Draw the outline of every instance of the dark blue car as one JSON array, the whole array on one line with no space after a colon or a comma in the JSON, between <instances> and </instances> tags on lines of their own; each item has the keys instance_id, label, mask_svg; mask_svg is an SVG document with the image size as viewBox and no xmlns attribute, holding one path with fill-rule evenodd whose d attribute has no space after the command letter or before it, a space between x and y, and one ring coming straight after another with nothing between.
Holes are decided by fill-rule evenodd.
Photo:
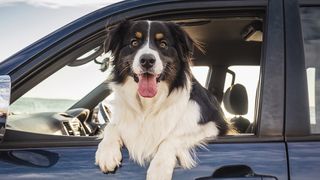
<instances>
[{"instance_id":1,"label":"dark blue car","mask_svg":"<svg viewBox=\"0 0 320 180\"><path fill-rule=\"evenodd\" d=\"M94 157L103 129L110 115L106 99L111 93L107 82L109 54L103 51L103 44L106 37L106 26L111 27L125 19L138 20L142 19L172 21L178 23L192 36L205 44L206 53L195 52L193 63L195 75L210 92L215 95L224 109L226 116L234 126L238 133L221 137L209 143L206 149L197 149L198 164L194 169L186 170L176 167L172 179L197 180L211 179L236 180L240 179L297 180L320 179L320 26L320 2L315 0L215 0L211 1L199 0L182 1L178 0L138 0L122 2L100 9L69 24L43 38L0 63L0 82L1 98L8 94L3 84L11 85L9 114L0 113L0 179L145 179L147 167L140 167L129 158L127 150L123 149L123 165L113 174L103 174L94 163ZM4 82L5 75L9 75L11 82ZM0 103L5 103L5 99L0 99Z\"/></svg>"}]
</instances>

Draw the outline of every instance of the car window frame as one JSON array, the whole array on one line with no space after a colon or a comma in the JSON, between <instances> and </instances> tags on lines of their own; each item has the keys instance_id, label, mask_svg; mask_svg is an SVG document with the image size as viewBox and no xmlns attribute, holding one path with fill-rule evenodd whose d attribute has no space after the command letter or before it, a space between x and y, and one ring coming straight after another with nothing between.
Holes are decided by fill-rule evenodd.
<instances>
[{"instance_id":1,"label":"car window frame","mask_svg":"<svg viewBox=\"0 0 320 180\"><path fill-rule=\"evenodd\" d=\"M209 9L211 10L218 9L228 10L233 8L237 10L261 8L265 10L265 23L264 44L262 48L261 77L260 85L261 89L257 98L259 98L259 103L256 108L258 109L257 122L257 131L255 135L250 135L221 137L214 143L237 142L268 142L283 141L283 117L284 101L276 96L266 96L272 94L279 94L279 96L284 95L284 67L283 16L283 6L282 1L272 0L267 1L263 0L257 1L216 1L201 3L194 2L186 3L180 3L176 2L168 6L163 5L152 12L165 9L175 11L177 7L185 11ZM88 50L92 47L98 45L104 37L103 28L107 22L113 24L120 21L124 17L136 19L150 17L156 17L160 15L155 13L149 14L150 7L146 6L138 11L135 9L115 15L111 19L105 16L103 20L96 21L85 27L82 27L72 34L60 40L43 51L38 55L27 60L25 64L17 69L8 72L13 78L13 100L17 99L32 86L38 83L62 67L81 54L67 53L77 48L82 48ZM60 138L52 138L55 140L39 145L52 146L56 146L58 141L64 141ZM36 77L30 72L40 72ZM188 4L182 8L178 6L180 4ZM100 141L98 140L89 144L96 144ZM271 112L275 114L270 118ZM67 144L68 140L61 144ZM275 84L274 78L278 80ZM77 137L72 137L71 139L77 139ZM6 147L1 144L1 148ZM143 10L149 9L147 12ZM277 64L276 68L273 66ZM69 137L64 139L70 139Z\"/></svg>"},{"instance_id":2,"label":"car window frame","mask_svg":"<svg viewBox=\"0 0 320 180\"><path fill-rule=\"evenodd\" d=\"M256 127L254 135L246 135L221 137L216 141L225 143L234 142L234 143L245 142L284 142L284 98L285 93L284 89L285 77L284 68L285 70L284 36L283 1L269 0L268 5L265 12L266 16L264 24L264 32L260 70L260 76L257 89L256 100L257 101L255 109L256 109L255 121Z\"/></svg>"}]
</instances>

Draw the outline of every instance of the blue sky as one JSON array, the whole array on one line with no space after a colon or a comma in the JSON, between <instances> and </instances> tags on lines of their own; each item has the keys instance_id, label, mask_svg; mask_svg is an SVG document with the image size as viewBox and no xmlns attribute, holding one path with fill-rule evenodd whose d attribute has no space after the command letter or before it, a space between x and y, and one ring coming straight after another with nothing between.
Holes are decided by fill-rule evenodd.
<instances>
[{"instance_id":1,"label":"blue sky","mask_svg":"<svg viewBox=\"0 0 320 180\"><path fill-rule=\"evenodd\" d=\"M74 20L93 11L105 6L120 1L118 0L0 0L0 42L0 61L1 61L23 48L57 29Z\"/></svg>"}]
</instances>

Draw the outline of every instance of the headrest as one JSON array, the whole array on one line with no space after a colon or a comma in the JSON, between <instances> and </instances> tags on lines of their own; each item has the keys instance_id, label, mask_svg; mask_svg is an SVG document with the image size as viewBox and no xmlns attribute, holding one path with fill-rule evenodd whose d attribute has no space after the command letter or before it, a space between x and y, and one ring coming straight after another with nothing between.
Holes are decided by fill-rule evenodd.
<instances>
[{"instance_id":1,"label":"headrest","mask_svg":"<svg viewBox=\"0 0 320 180\"><path fill-rule=\"evenodd\" d=\"M226 110L230 113L236 115L243 115L247 114L248 110L248 99L247 92L244 86L240 84L234 84L226 90L226 91L223 98L223 102Z\"/></svg>"}]
</instances>

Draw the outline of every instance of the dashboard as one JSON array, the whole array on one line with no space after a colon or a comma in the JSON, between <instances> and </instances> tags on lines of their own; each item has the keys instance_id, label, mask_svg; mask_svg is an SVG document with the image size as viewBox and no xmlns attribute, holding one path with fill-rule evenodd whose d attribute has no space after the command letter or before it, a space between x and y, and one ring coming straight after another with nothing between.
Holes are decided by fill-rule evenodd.
<instances>
[{"instance_id":1,"label":"dashboard","mask_svg":"<svg viewBox=\"0 0 320 180\"><path fill-rule=\"evenodd\" d=\"M45 112L41 113L29 114L10 115L7 122L7 128L15 130L30 132L35 133L55 135L76 136L94 136L100 133L104 123L96 121L97 115L97 110L95 110L90 114L90 110L82 108L77 108L75 109L68 110L65 112L58 113L56 112Z\"/></svg>"}]
</instances>

